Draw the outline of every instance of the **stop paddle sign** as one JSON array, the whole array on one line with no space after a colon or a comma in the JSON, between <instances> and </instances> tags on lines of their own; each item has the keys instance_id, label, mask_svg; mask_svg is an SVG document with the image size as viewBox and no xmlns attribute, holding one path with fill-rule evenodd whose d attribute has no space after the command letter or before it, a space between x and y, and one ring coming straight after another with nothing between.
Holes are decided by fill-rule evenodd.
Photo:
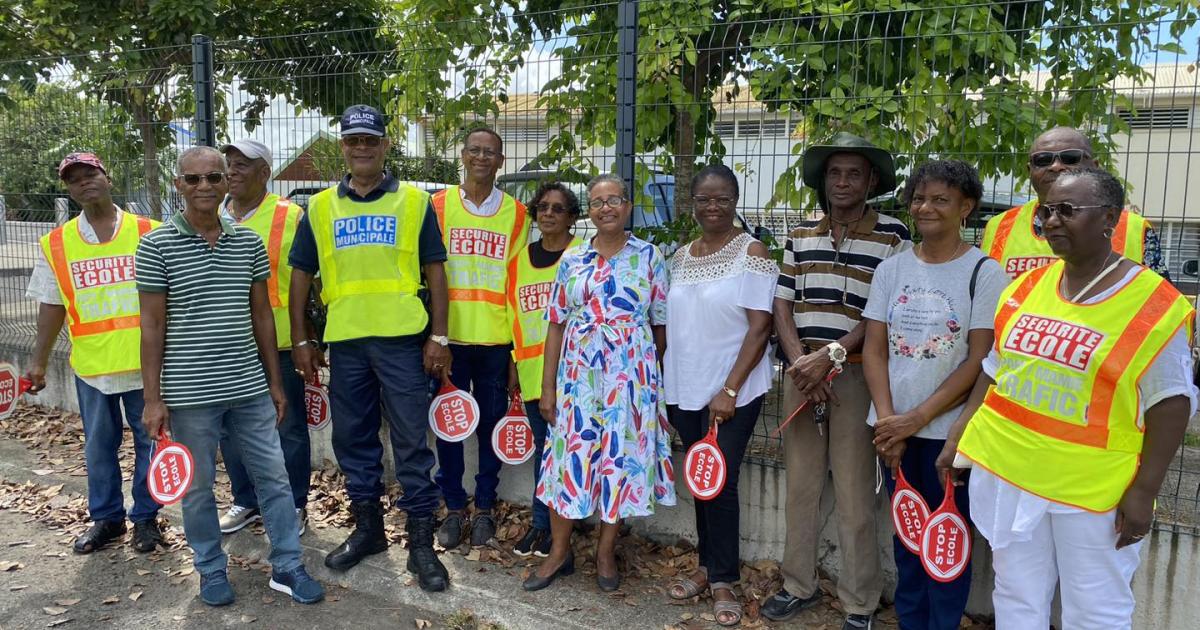
<instances>
[{"instance_id":1,"label":"stop paddle sign","mask_svg":"<svg viewBox=\"0 0 1200 630\"><path fill-rule=\"evenodd\" d=\"M717 443L718 423L711 420L709 431L705 438L695 443L687 452L684 464L684 472L687 485L696 499L707 501L719 495L725 484L727 475L725 458Z\"/></svg>"},{"instance_id":2,"label":"stop paddle sign","mask_svg":"<svg viewBox=\"0 0 1200 630\"><path fill-rule=\"evenodd\" d=\"M535 445L532 430L524 410L519 392L513 398L508 411L497 423L491 435L493 449L499 459L506 464L516 465L526 462L533 454Z\"/></svg>"},{"instance_id":3,"label":"stop paddle sign","mask_svg":"<svg viewBox=\"0 0 1200 630\"><path fill-rule=\"evenodd\" d=\"M921 538L920 554L924 568L929 576L938 582L949 582L958 578L965 570L969 562L972 543L970 528L956 508L954 497L954 485L948 474L944 497L941 505L929 518L925 525Z\"/></svg>"},{"instance_id":4,"label":"stop paddle sign","mask_svg":"<svg viewBox=\"0 0 1200 630\"><path fill-rule=\"evenodd\" d=\"M915 554L920 554L922 536L925 526L929 519L930 510L924 498L907 481L901 468L897 467L896 488L891 500L892 510L892 518L896 534L904 546Z\"/></svg>"},{"instance_id":5,"label":"stop paddle sign","mask_svg":"<svg viewBox=\"0 0 1200 630\"><path fill-rule=\"evenodd\" d=\"M430 405L429 420L431 428L438 438L450 442L461 442L474 433L479 423L480 412L476 400L468 393L456 387L447 379Z\"/></svg>"},{"instance_id":6,"label":"stop paddle sign","mask_svg":"<svg viewBox=\"0 0 1200 630\"><path fill-rule=\"evenodd\" d=\"M158 437L147 477L148 489L153 498L162 505L169 505L180 501L189 489L193 476L194 461L188 448L182 444L171 441L163 431Z\"/></svg>"},{"instance_id":7,"label":"stop paddle sign","mask_svg":"<svg viewBox=\"0 0 1200 630\"><path fill-rule=\"evenodd\" d=\"M323 429L330 422L331 416L330 400L327 388L321 384L319 375L314 374L313 382L305 382L304 400L305 398L306 417L308 429L315 431Z\"/></svg>"},{"instance_id":8,"label":"stop paddle sign","mask_svg":"<svg viewBox=\"0 0 1200 630\"><path fill-rule=\"evenodd\" d=\"M10 363L0 363L0 419L6 418L15 410L19 396L29 390L32 383L24 378L18 378L16 368Z\"/></svg>"}]
</instances>

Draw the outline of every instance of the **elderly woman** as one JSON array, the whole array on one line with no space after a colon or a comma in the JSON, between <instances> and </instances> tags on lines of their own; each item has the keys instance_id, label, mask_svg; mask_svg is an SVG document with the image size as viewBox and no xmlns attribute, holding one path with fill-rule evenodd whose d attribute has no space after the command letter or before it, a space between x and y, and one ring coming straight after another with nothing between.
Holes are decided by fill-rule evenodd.
<instances>
[{"instance_id":1,"label":"elderly woman","mask_svg":"<svg viewBox=\"0 0 1200 630\"><path fill-rule=\"evenodd\" d=\"M536 496L551 508L552 546L548 557L522 585L527 590L540 590L575 569L569 538L574 521L597 512L602 522L596 555L597 582L602 591L615 591L620 581L615 558L615 545L621 518L652 515L656 504L674 505L675 499L670 443L659 366L665 341L667 273L664 259L656 247L626 232L632 208L623 180L611 175L600 175L587 184L589 216L598 231L594 238L563 254L546 312L549 326L546 338L540 412L550 422Z\"/></svg>"},{"instance_id":2,"label":"elderly woman","mask_svg":"<svg viewBox=\"0 0 1200 630\"><path fill-rule=\"evenodd\" d=\"M571 230L582 211L578 198L567 186L558 182L548 182L538 188L528 208L529 215L536 221L541 238L528 244L514 259L509 268L510 289L507 293L507 315L511 326L514 344L509 387L510 391L519 388L534 437L534 488L540 479L540 465L548 425L539 410L542 388L544 344L548 326L545 313L560 260L565 250L582 242ZM515 555L547 557L551 544L549 508L534 495L532 503L532 526L513 548Z\"/></svg>"},{"instance_id":3,"label":"elderly woman","mask_svg":"<svg viewBox=\"0 0 1200 630\"><path fill-rule=\"evenodd\" d=\"M1164 278L1112 251L1110 239L1125 201L1122 183L1104 171L1089 168L1060 174L1037 208L1047 241L1061 260L1020 276L1002 293L995 317L996 345L983 364L983 371L937 462L940 469L974 464L969 483L973 521L992 546L996 581L993 599L998 630L1048 627L1056 583L1061 591L1063 628L1130 628L1135 604L1130 582L1139 562L1141 541L1151 526L1155 498L1196 406L1188 344L1195 310Z\"/></svg>"},{"instance_id":4,"label":"elderly woman","mask_svg":"<svg viewBox=\"0 0 1200 630\"><path fill-rule=\"evenodd\" d=\"M699 570L672 583L668 593L674 600L688 599L711 589L717 623L726 626L738 625L744 612L732 589L740 576L738 472L766 393L772 386L772 367L764 351L770 333L774 290L779 271L764 245L734 225L740 186L732 170L723 164L704 167L691 182L691 193L701 237L680 249L671 259L672 283L668 294L667 349L664 365L664 384L672 422L687 449L703 438L711 422L720 425L717 442L726 460L727 477L722 491L708 501L695 500Z\"/></svg>"},{"instance_id":5,"label":"elderly woman","mask_svg":"<svg viewBox=\"0 0 1200 630\"><path fill-rule=\"evenodd\" d=\"M932 161L919 165L908 178L903 195L922 240L916 247L881 262L874 275L864 317L867 321L862 366L872 401L866 422L875 428L875 447L886 465L888 490L894 492L897 467L928 504L935 507L944 499L944 484L934 466L993 340L993 317L999 294L1008 282L999 264L962 240L960 226L978 206L983 187L974 168L960 161ZM927 576L920 559L895 537L893 543L898 576L894 603L901 627L935 630L958 628L970 590L970 569L949 583L941 583ZM956 492L956 504L966 509L968 501L965 486Z\"/></svg>"}]
</instances>

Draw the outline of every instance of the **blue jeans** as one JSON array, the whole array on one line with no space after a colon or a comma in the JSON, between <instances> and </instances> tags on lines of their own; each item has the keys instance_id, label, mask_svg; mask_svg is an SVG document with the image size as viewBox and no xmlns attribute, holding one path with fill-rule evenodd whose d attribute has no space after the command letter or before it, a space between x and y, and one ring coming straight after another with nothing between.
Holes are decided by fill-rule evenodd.
<instances>
[{"instance_id":1,"label":"blue jeans","mask_svg":"<svg viewBox=\"0 0 1200 630\"><path fill-rule=\"evenodd\" d=\"M155 519L161 506L149 495L146 480L153 444L142 422L144 403L142 389L111 395L105 394L76 377L76 387L85 438L84 448L87 474L89 515L93 521L115 520L123 521L126 516L122 488L122 475L117 452L123 440L122 404L124 408L124 420L131 428L134 440L135 460L132 488L133 506L129 516L134 523Z\"/></svg>"},{"instance_id":2,"label":"blue jeans","mask_svg":"<svg viewBox=\"0 0 1200 630\"><path fill-rule=\"evenodd\" d=\"M471 393L479 405L480 419L475 435L478 442L478 471L475 477L475 508L484 510L491 509L496 501L499 476L502 464L491 446L491 436L497 422L504 414L508 406L507 383L511 346L455 345L451 347L452 357L451 380L456 387ZM462 482L465 466L462 442L449 442L438 439L436 443L439 467L436 480L448 509L460 510L466 507L467 493Z\"/></svg>"},{"instance_id":3,"label":"blue jeans","mask_svg":"<svg viewBox=\"0 0 1200 630\"><path fill-rule=\"evenodd\" d=\"M283 350L278 353L284 392L287 402L287 412L283 423L277 427L295 508L306 508L310 488L311 466L310 439L304 400L304 383L295 370L290 350ZM227 432L223 431L220 446L233 494L234 505L246 508L257 508L258 504L253 483L246 469L241 452L233 443Z\"/></svg>"},{"instance_id":4,"label":"blue jeans","mask_svg":"<svg viewBox=\"0 0 1200 630\"><path fill-rule=\"evenodd\" d=\"M971 581L971 568L969 564L961 576L950 583L939 583L928 576L918 555L909 550L893 535L894 556L898 574L895 603L900 628L904 630L951 630L958 628L969 596ZM944 482L938 478L935 466L936 459L945 444L944 440L909 437L901 465L906 479L924 498L932 512L939 507L944 497ZM965 478L964 484L955 489L955 505L970 524L969 503ZM889 496L895 492L895 482L889 468L883 467Z\"/></svg>"},{"instance_id":5,"label":"blue jeans","mask_svg":"<svg viewBox=\"0 0 1200 630\"><path fill-rule=\"evenodd\" d=\"M550 530L549 507L537 498L537 488L541 475L541 464L549 425L540 413L538 400L525 401L525 410L532 430L534 443L534 453L532 457L534 482L534 492L531 504L532 518L532 525L533 529Z\"/></svg>"},{"instance_id":6,"label":"blue jeans","mask_svg":"<svg viewBox=\"0 0 1200 630\"><path fill-rule=\"evenodd\" d=\"M411 517L431 517L438 504L438 492L430 476L435 458L428 444L429 379L423 368L423 335L391 338L369 338L330 343L332 435L334 453L345 476L347 492L351 501L377 501L383 494L383 447L379 437L381 422L381 402L387 403L389 434L396 477L404 491L396 505Z\"/></svg>"},{"instance_id":7,"label":"blue jeans","mask_svg":"<svg viewBox=\"0 0 1200 630\"><path fill-rule=\"evenodd\" d=\"M276 571L287 572L301 565L301 550L299 540L299 524L294 510L276 422L275 409L270 397L266 394L245 399L200 407L170 409L170 423L173 437L189 449L194 459L193 480L182 502L185 536L194 553L194 566L203 576L227 568L227 557L221 547L222 535L213 491L217 449L222 433L227 433L242 453L254 486L271 546L269 560Z\"/></svg>"}]
</instances>

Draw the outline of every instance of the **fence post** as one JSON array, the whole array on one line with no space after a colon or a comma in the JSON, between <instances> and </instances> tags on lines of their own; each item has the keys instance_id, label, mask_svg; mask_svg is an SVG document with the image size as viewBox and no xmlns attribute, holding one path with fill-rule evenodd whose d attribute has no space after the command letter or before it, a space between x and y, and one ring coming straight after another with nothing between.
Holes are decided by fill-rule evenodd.
<instances>
[{"instance_id":1,"label":"fence post","mask_svg":"<svg viewBox=\"0 0 1200 630\"><path fill-rule=\"evenodd\" d=\"M4 196L0 193L0 245L7 245L7 226L8 224L6 202Z\"/></svg>"},{"instance_id":2,"label":"fence post","mask_svg":"<svg viewBox=\"0 0 1200 630\"><path fill-rule=\"evenodd\" d=\"M213 47L212 40L204 35L197 34L192 36L192 70L194 86L195 108L195 137L197 145L215 146L216 135L214 107L214 90Z\"/></svg>"},{"instance_id":3,"label":"fence post","mask_svg":"<svg viewBox=\"0 0 1200 630\"><path fill-rule=\"evenodd\" d=\"M638 192L635 186L634 169L636 126L636 109L638 26L638 0L620 0L617 9L617 28L618 42L616 107L616 173L625 181L631 196L636 200Z\"/></svg>"}]
</instances>

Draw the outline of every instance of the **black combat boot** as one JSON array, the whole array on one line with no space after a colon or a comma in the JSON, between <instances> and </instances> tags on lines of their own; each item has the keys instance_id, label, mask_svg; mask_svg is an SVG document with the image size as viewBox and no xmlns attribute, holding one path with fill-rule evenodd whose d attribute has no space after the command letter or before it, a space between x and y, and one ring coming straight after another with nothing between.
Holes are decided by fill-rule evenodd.
<instances>
[{"instance_id":1,"label":"black combat boot","mask_svg":"<svg viewBox=\"0 0 1200 630\"><path fill-rule=\"evenodd\" d=\"M388 546L383 521L383 510L378 500L352 502L350 507L356 523L355 528L347 540L326 557L325 565L332 569L342 571L350 569L367 556L385 551Z\"/></svg>"},{"instance_id":2,"label":"black combat boot","mask_svg":"<svg viewBox=\"0 0 1200 630\"><path fill-rule=\"evenodd\" d=\"M416 575L422 590L433 592L445 590L449 584L448 572L433 549L433 542L435 518L431 515L424 517L408 517L406 528L409 542L407 570Z\"/></svg>"}]
</instances>

